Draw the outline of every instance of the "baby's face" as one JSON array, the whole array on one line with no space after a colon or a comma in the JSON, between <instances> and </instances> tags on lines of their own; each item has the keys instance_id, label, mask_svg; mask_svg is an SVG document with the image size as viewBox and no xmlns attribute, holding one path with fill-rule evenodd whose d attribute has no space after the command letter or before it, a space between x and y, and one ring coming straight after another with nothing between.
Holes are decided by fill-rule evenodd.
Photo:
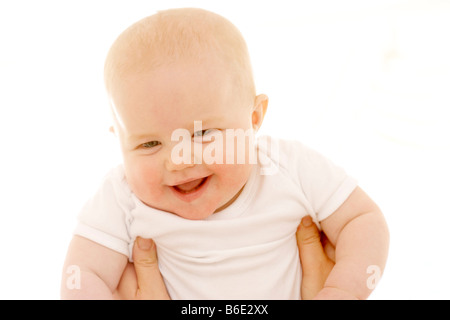
<instances>
[{"instance_id":1,"label":"baby's face","mask_svg":"<svg viewBox=\"0 0 450 320\"><path fill-rule=\"evenodd\" d=\"M252 166L248 160L248 145L238 149L234 148L235 158L244 151L246 162L234 161L226 161L225 148L214 148L214 159L222 158L223 165L217 161L205 163L205 159L199 159L199 155L205 155L204 149L213 142L202 141L202 136L221 134L225 146L225 129L240 129L252 131L256 123L262 119L261 112L255 111L254 105L235 96L236 91L226 69L207 59L201 65L182 62L159 67L155 70L142 74L130 76L123 80L111 96L117 119L115 129L119 136L123 155L126 178L132 190L141 201L152 207L172 213L188 219L204 219L232 203L239 194L249 177ZM172 153L173 147L180 149L180 140L172 141L172 134L181 128L190 133L188 137L191 153L188 161L179 162L180 157L175 157ZM202 153L194 153L199 147L204 148ZM202 131L197 130L201 120ZM174 155L180 155L178 150Z\"/></svg>"}]
</instances>

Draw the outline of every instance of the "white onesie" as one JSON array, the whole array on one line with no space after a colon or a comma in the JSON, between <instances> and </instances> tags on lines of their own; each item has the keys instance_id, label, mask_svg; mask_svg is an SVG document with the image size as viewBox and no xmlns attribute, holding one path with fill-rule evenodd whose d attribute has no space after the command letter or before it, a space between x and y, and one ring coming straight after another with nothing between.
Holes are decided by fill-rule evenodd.
<instances>
[{"instance_id":1,"label":"white onesie","mask_svg":"<svg viewBox=\"0 0 450 320\"><path fill-rule=\"evenodd\" d=\"M316 223L328 217L345 201L356 186L356 181L321 155L298 142L263 137L258 140L258 164L254 166L249 179L239 197L228 207L204 220L197 221L184 219L174 214L149 207L141 202L131 191L126 181L122 165L114 169L107 175L95 196L88 201L79 216L79 222L75 233L123 254L130 258L135 237L152 238L157 245L160 270L172 299L300 299L301 270L295 234L302 217L306 215L311 215Z\"/></svg>"}]
</instances>

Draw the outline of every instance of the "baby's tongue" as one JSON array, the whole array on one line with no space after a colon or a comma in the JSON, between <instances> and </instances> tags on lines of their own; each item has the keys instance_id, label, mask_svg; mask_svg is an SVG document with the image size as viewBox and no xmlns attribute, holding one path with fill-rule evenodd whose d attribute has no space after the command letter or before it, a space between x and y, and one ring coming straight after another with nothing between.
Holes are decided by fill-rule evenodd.
<instances>
[{"instance_id":1,"label":"baby's tongue","mask_svg":"<svg viewBox=\"0 0 450 320\"><path fill-rule=\"evenodd\" d=\"M177 185L176 188L180 190L185 192L193 190L195 188L200 185L203 179L197 179L183 184Z\"/></svg>"}]
</instances>

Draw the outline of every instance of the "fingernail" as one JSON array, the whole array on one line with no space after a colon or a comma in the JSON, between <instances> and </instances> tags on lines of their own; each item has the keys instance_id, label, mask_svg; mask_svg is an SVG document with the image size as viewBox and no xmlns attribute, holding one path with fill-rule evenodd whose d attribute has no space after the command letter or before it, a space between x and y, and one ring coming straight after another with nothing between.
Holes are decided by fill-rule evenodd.
<instances>
[{"instance_id":1,"label":"fingernail","mask_svg":"<svg viewBox=\"0 0 450 320\"><path fill-rule=\"evenodd\" d=\"M140 237L137 237L136 241L137 241L138 246L141 250L145 250L146 251L151 249L153 244L153 241L150 239L144 239Z\"/></svg>"},{"instance_id":2,"label":"fingernail","mask_svg":"<svg viewBox=\"0 0 450 320\"><path fill-rule=\"evenodd\" d=\"M305 227L309 227L311 226L313 222L312 223L312 218L309 216L305 216L302 220L302 225Z\"/></svg>"}]
</instances>

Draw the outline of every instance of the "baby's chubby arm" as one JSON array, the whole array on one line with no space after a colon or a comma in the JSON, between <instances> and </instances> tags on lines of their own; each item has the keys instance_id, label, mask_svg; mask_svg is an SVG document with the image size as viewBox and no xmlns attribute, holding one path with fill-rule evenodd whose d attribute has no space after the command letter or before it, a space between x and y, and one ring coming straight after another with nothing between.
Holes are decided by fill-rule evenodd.
<instances>
[{"instance_id":1,"label":"baby's chubby arm","mask_svg":"<svg viewBox=\"0 0 450 320\"><path fill-rule=\"evenodd\" d=\"M344 299L349 298L366 299L373 289L372 285L368 285L368 279L373 271L383 271L387 258L389 242L389 232L383 215L378 207L361 188L357 187L343 204L330 216L321 222L323 230L329 239L336 247L336 263L325 283L324 287L315 298L318 299Z\"/></svg>"},{"instance_id":2,"label":"baby's chubby arm","mask_svg":"<svg viewBox=\"0 0 450 320\"><path fill-rule=\"evenodd\" d=\"M61 299L113 299L112 293L117 287L128 260L126 256L80 236L74 236L70 244L63 269L61 285Z\"/></svg>"}]
</instances>

